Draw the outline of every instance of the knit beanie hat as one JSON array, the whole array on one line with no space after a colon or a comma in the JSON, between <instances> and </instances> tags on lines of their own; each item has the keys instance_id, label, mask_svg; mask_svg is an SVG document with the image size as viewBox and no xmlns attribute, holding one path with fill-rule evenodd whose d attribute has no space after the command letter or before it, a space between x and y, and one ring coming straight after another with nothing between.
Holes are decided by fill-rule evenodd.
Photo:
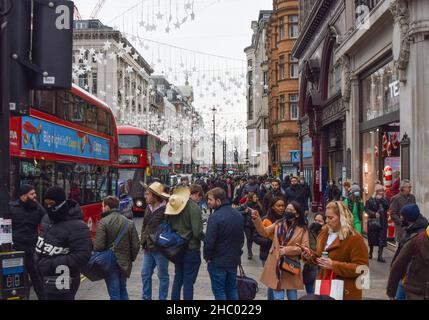
<instances>
[{"instance_id":1,"label":"knit beanie hat","mask_svg":"<svg viewBox=\"0 0 429 320\"><path fill-rule=\"evenodd\" d=\"M406 204L400 211L400 213L406 221L413 222L417 221L418 217L420 216L420 212L419 207L415 204Z\"/></svg>"},{"instance_id":2,"label":"knit beanie hat","mask_svg":"<svg viewBox=\"0 0 429 320\"><path fill-rule=\"evenodd\" d=\"M55 206L57 206L66 201L66 195L63 189L64 188L62 188L58 186L55 186L48 189L45 194L44 199L47 199L55 201Z\"/></svg>"},{"instance_id":3,"label":"knit beanie hat","mask_svg":"<svg viewBox=\"0 0 429 320\"><path fill-rule=\"evenodd\" d=\"M18 190L17 192L17 196L18 198L22 196L27 194L28 193L33 190L35 190L35 187L31 185L27 184L23 184Z\"/></svg>"}]
</instances>

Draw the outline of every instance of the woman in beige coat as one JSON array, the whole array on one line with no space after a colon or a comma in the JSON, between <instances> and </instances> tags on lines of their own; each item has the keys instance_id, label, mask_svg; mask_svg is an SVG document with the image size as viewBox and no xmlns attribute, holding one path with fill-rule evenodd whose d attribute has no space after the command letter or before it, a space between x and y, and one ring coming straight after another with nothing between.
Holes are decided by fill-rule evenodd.
<instances>
[{"instance_id":1,"label":"woman in beige coat","mask_svg":"<svg viewBox=\"0 0 429 320\"><path fill-rule=\"evenodd\" d=\"M281 268L282 263L286 257L294 260L299 263L302 251L300 247L296 245L297 243L303 246L309 246L309 236L304 217L304 213L297 202L293 201L286 207L286 212L284 218L267 227L264 226L257 212L252 212L252 218L258 233L264 237L272 239L273 242L265 265L260 280L266 286L274 290L274 300L284 300L285 296L285 289L288 300L297 300L297 290L304 288L301 270L297 275L286 271Z\"/></svg>"}]
</instances>

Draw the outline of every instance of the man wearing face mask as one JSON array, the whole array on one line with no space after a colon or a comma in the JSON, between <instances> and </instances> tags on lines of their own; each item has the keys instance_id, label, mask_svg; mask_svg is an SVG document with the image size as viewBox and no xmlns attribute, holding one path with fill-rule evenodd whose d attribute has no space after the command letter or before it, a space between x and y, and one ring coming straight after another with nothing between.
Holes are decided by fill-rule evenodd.
<instances>
[{"instance_id":1,"label":"man wearing face mask","mask_svg":"<svg viewBox=\"0 0 429 320\"><path fill-rule=\"evenodd\" d=\"M38 236L38 232L37 228L46 212L43 208L37 201L37 195L35 189L32 185L24 184L19 189L17 193L18 200L11 202L9 207L10 219L12 219L13 241L13 246L16 251L25 251L25 269L32 282L36 294L39 300L43 299L42 283L40 279L37 275L33 259L34 253L34 249L36 245ZM26 275L26 282L28 279ZM30 295L28 291L27 296Z\"/></svg>"},{"instance_id":2,"label":"man wearing face mask","mask_svg":"<svg viewBox=\"0 0 429 320\"><path fill-rule=\"evenodd\" d=\"M64 190L60 187L55 186L48 189L45 194L44 200L44 204L48 214L42 219L39 238L36 247L36 263L38 272L44 283L44 297L48 300L74 300L76 294L80 284L80 269L87 264L91 256L92 246L90 231L88 227L83 221L83 216L79 206L74 200L66 200L66 196ZM62 284L60 287L55 284L58 279Z\"/></svg>"},{"instance_id":3,"label":"man wearing face mask","mask_svg":"<svg viewBox=\"0 0 429 320\"><path fill-rule=\"evenodd\" d=\"M288 203L290 203L294 201L298 202L301 208L309 207L307 203L307 207L305 204L306 200L306 193L305 189L301 187L301 186L298 182L298 178L294 176L291 180L291 186L287 188L285 193Z\"/></svg>"}]
</instances>

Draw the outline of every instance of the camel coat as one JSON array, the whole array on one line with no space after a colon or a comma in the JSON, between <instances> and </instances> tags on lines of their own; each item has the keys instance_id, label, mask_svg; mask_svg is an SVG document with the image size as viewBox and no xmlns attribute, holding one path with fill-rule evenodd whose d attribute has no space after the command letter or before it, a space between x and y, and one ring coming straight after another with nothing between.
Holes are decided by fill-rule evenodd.
<instances>
[{"instance_id":1,"label":"camel coat","mask_svg":"<svg viewBox=\"0 0 429 320\"><path fill-rule=\"evenodd\" d=\"M256 230L262 235L271 238L273 242L268 255L260 280L266 287L276 290L280 290L284 289L291 290L300 290L304 288L302 275L302 271L298 275L294 275L286 271L281 271L281 279L277 279L276 271L278 259L280 258L278 237L273 235L277 235L278 224L275 227L274 233L268 234L267 233L262 223L255 223ZM286 245L287 255L288 257L296 260L300 260L302 251L299 247L294 244L299 243L304 246L309 246L309 237L308 230L301 227L297 226L290 240Z\"/></svg>"},{"instance_id":2,"label":"camel coat","mask_svg":"<svg viewBox=\"0 0 429 320\"><path fill-rule=\"evenodd\" d=\"M325 250L326 243L329 235L329 228L324 226L317 239L317 245L316 254L319 258L323 251L327 251L329 257L333 262L333 269L329 270L321 268L317 277L317 279L328 279L331 274L331 271L333 271L335 279L344 280L344 300L362 300L362 290L357 288L356 281L360 275L357 271L358 266L369 266L368 250L366 245L362 236L356 232L352 235L348 236L345 240L340 241L339 238L335 239L333 243ZM311 258L311 262L316 265L315 258Z\"/></svg>"}]
</instances>

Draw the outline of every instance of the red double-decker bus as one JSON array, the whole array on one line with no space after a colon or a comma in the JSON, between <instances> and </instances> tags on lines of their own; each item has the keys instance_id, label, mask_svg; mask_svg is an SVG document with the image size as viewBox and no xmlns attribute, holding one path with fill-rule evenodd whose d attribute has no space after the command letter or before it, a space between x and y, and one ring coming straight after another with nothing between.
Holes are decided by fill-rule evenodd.
<instances>
[{"instance_id":1,"label":"red double-decker bus","mask_svg":"<svg viewBox=\"0 0 429 320\"><path fill-rule=\"evenodd\" d=\"M27 183L35 186L40 202L49 187L56 185L63 187L69 199L73 199L79 203L84 214L84 219L94 235L96 224L101 217L101 201L105 196L117 194L118 171L118 143L116 122L113 113L107 105L95 97L77 86L73 85L71 90L53 91L34 91L32 95L31 107L28 115L11 117L10 124L11 168L11 196L20 185Z\"/></svg>"},{"instance_id":2,"label":"red double-decker bus","mask_svg":"<svg viewBox=\"0 0 429 320\"><path fill-rule=\"evenodd\" d=\"M169 182L169 165L161 162L160 155L162 149L168 142L153 134L145 130L134 127L122 126L118 127L119 145L119 167L120 195L129 195L133 200L133 212L136 214L144 212L145 205L143 184L156 180L168 186Z\"/></svg>"}]
</instances>

